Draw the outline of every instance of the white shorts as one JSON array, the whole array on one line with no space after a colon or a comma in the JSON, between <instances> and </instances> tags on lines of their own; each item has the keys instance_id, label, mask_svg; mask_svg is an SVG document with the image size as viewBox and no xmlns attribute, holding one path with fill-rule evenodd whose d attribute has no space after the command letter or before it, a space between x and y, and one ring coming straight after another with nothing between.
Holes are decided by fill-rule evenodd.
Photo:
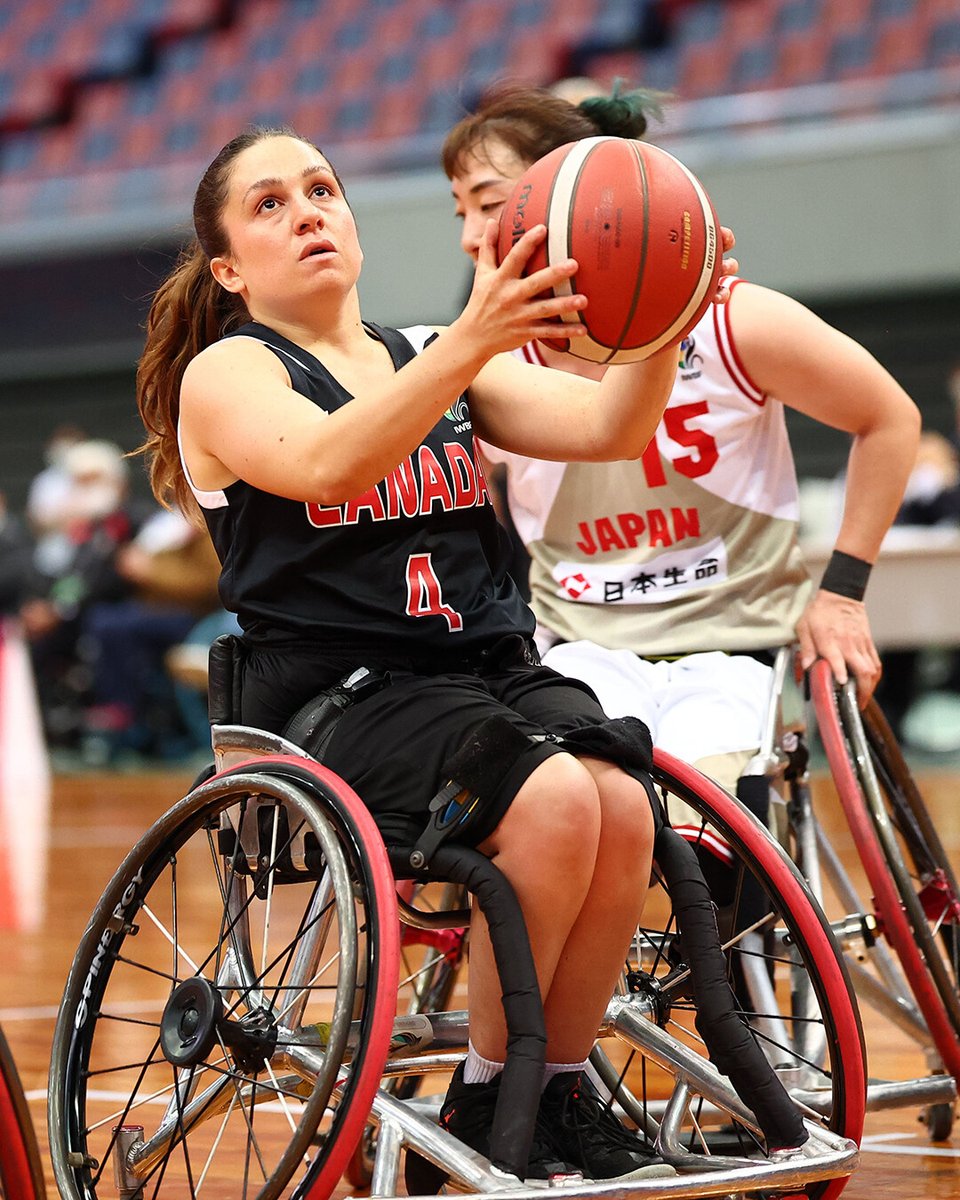
<instances>
[{"instance_id":1,"label":"white shorts","mask_svg":"<svg viewBox=\"0 0 960 1200\"><path fill-rule=\"evenodd\" d=\"M759 746L773 682L773 669L748 656L713 652L692 654L674 661L649 661L628 650L609 650L590 642L561 643L548 651L543 661L555 671L583 680L594 690L608 717L635 716L647 723L655 745L690 763L710 756L753 749Z\"/></svg>"},{"instance_id":2,"label":"white shorts","mask_svg":"<svg viewBox=\"0 0 960 1200\"><path fill-rule=\"evenodd\" d=\"M647 660L628 650L609 650L587 641L557 644L544 655L544 664L561 673L584 681L594 690L608 717L637 716L649 727L654 745L701 769L730 791L735 793L736 782L750 758L758 750L771 699L774 670L747 655L732 655L722 652L695 653L673 661ZM693 814L670 814L677 831L694 837L699 823ZM731 853L721 839L709 847L725 859Z\"/></svg>"}]
</instances>

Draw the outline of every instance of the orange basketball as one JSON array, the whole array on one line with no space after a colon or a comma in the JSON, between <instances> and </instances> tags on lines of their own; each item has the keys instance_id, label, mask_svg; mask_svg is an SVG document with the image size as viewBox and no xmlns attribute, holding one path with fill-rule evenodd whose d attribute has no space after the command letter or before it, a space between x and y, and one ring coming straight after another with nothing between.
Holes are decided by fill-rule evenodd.
<instances>
[{"instance_id":1,"label":"orange basketball","mask_svg":"<svg viewBox=\"0 0 960 1200\"><path fill-rule=\"evenodd\" d=\"M638 361L684 336L703 315L715 292L723 261L719 220L704 187L686 167L666 151L642 141L600 135L561 146L533 164L517 182L501 214L498 247L500 260L529 227L545 223L549 234L528 263L528 273L571 256L578 261L578 273L554 289L555 294L583 293L589 301L586 309L563 319L587 326L588 336L547 342L586 360L606 364Z\"/></svg>"}]
</instances>

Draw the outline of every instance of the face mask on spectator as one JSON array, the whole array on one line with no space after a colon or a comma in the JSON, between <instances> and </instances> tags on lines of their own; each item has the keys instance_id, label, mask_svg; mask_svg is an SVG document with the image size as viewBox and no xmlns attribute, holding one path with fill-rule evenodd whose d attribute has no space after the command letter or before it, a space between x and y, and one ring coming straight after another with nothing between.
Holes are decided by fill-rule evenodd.
<instances>
[{"instance_id":1,"label":"face mask on spectator","mask_svg":"<svg viewBox=\"0 0 960 1200\"><path fill-rule=\"evenodd\" d=\"M97 520L107 516L119 507L122 499L122 491L114 484L108 481L99 480L76 484L72 493L72 510L75 517L90 520Z\"/></svg>"}]
</instances>

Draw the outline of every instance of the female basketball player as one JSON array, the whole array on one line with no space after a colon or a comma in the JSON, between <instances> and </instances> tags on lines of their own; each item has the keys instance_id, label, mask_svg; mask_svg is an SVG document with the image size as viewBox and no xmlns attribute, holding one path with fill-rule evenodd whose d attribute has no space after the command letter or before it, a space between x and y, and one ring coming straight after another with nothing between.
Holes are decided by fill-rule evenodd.
<instances>
[{"instance_id":1,"label":"female basketball player","mask_svg":"<svg viewBox=\"0 0 960 1200\"><path fill-rule=\"evenodd\" d=\"M895 514L915 456L919 427L918 409L894 380L864 349L789 298L745 281L735 280L727 304L711 308L681 346L672 395L653 443L635 460L602 465L538 461L484 445L488 459L506 465L509 509L532 558L530 586L546 663L591 685L609 715L635 714L648 724L656 743L733 788L758 746L770 688L772 649L799 640L803 668L822 655L842 682L851 670L865 704L881 672L862 598L871 566ZM462 247L476 260L487 221L499 213L517 178L532 162L562 144L599 135L642 137L654 102L642 91L589 96L577 105L543 90L502 86L449 133L442 158L462 225ZM853 435L842 524L822 584L812 596L797 541L798 494L782 405ZM604 369L533 341L516 354L569 375L600 379Z\"/></svg>"},{"instance_id":2,"label":"female basketball player","mask_svg":"<svg viewBox=\"0 0 960 1200\"><path fill-rule=\"evenodd\" d=\"M155 493L202 511L222 562L221 593L243 627L242 721L278 732L302 703L362 666L383 673L385 686L345 711L323 760L360 792L389 842L409 843L426 824L428 802L450 778L444 765L485 718L499 714L515 728L516 739L471 837L509 876L525 912L545 1004L549 1060L544 1105L574 1113L564 1142L542 1130L529 1170L543 1177L558 1163L600 1177L667 1171L611 1118L600 1124L578 1080L639 914L650 870L653 818L641 768L624 769L591 747L591 733L607 719L589 690L539 666L531 640L535 620L503 567L503 546L473 447L473 431L508 451L556 458L640 455L658 422L673 377L676 346L642 364L611 370L600 384L524 364L507 353L546 331L549 317L583 308L584 297L540 300L538 294L576 269L571 261L522 279L521 271L545 232L531 229L497 268L494 223L477 239L475 284L463 313L445 330L393 331L362 321L356 286L363 258L352 213L334 168L314 145L284 131L254 131L236 138L213 160L199 186L193 206L197 241L154 297L137 384ZM471 1050L443 1114L449 1129L484 1151L506 1043L498 984L486 930L479 920L470 940ZM575 757L562 743L576 733L581 750Z\"/></svg>"}]
</instances>

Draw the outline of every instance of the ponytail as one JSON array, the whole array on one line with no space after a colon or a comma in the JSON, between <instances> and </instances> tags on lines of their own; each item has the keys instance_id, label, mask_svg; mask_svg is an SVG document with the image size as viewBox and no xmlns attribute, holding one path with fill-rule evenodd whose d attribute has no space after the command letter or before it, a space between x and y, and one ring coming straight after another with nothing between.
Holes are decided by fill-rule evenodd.
<instances>
[{"instance_id":1,"label":"ponytail","mask_svg":"<svg viewBox=\"0 0 960 1200\"><path fill-rule=\"evenodd\" d=\"M619 79L608 96L591 96L576 105L547 89L504 83L496 85L485 93L474 112L460 121L445 138L441 152L442 166L449 179L459 174L468 155L483 153L488 139L504 144L526 165L532 163L561 145L600 135L639 138L647 131L648 116L662 118L661 102L668 94L642 89L621 91Z\"/></svg>"},{"instance_id":2,"label":"ponytail","mask_svg":"<svg viewBox=\"0 0 960 1200\"><path fill-rule=\"evenodd\" d=\"M649 117L663 118L662 102L667 94L645 89L621 90L622 80L617 78L609 95L595 95L587 97L580 101L577 107L595 126L599 134L618 137L641 139L646 132Z\"/></svg>"},{"instance_id":3,"label":"ponytail","mask_svg":"<svg viewBox=\"0 0 960 1200\"><path fill-rule=\"evenodd\" d=\"M250 318L242 301L219 286L210 271L208 257L197 241L182 252L174 269L155 294L147 319L145 350L139 362L136 379L137 403L148 436L137 452L148 455L150 484L156 499L166 507L172 503L197 522L200 513L181 466L177 434L180 408L180 386L187 364L205 348Z\"/></svg>"}]
</instances>

